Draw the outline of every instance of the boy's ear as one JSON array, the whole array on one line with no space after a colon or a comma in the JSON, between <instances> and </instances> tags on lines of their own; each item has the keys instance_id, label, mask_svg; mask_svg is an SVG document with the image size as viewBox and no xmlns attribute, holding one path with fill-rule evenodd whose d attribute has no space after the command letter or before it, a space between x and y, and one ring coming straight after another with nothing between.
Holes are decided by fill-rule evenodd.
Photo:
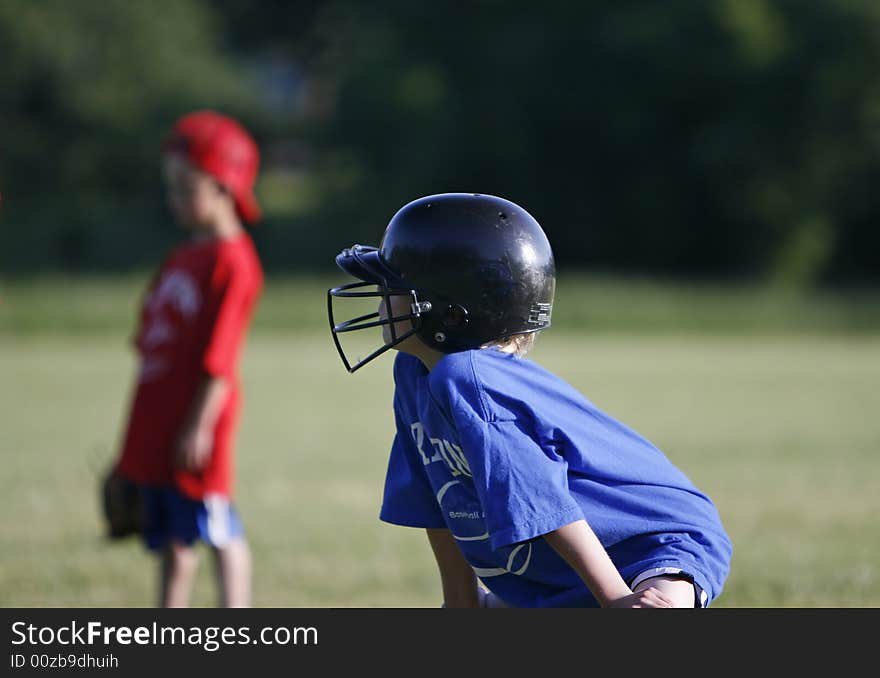
<instances>
[{"instance_id":1,"label":"boy's ear","mask_svg":"<svg viewBox=\"0 0 880 678\"><path fill-rule=\"evenodd\" d=\"M230 192L228 188L219 181L214 178L213 182L218 192L227 196L231 199L233 199L232 193Z\"/></svg>"},{"instance_id":2,"label":"boy's ear","mask_svg":"<svg viewBox=\"0 0 880 678\"><path fill-rule=\"evenodd\" d=\"M237 211L235 198L230 190L224 185L220 182L214 179L214 183L216 187L217 193L227 199L232 209Z\"/></svg>"},{"instance_id":3,"label":"boy's ear","mask_svg":"<svg viewBox=\"0 0 880 678\"><path fill-rule=\"evenodd\" d=\"M468 324L469 321L467 309L460 305L456 304L450 304L445 310L442 316L441 321L444 326L450 328L454 328L461 327Z\"/></svg>"}]
</instances>

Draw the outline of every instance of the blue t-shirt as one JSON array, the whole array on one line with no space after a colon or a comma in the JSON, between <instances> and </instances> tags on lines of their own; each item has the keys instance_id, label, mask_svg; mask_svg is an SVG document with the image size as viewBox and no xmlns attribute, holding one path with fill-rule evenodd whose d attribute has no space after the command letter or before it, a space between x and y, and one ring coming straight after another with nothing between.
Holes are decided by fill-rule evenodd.
<instances>
[{"instance_id":1,"label":"blue t-shirt","mask_svg":"<svg viewBox=\"0 0 880 678\"><path fill-rule=\"evenodd\" d=\"M449 529L480 580L507 603L517 607L597 606L597 602L581 579L541 536L576 520L586 519L626 581L653 567L678 567L692 575L711 601L718 596L728 574L732 548L714 504L652 443L597 408L573 387L530 360L486 348L445 355L430 373L416 357L399 352L394 362L396 434L390 455L380 520L412 527Z\"/></svg>"}]
</instances>

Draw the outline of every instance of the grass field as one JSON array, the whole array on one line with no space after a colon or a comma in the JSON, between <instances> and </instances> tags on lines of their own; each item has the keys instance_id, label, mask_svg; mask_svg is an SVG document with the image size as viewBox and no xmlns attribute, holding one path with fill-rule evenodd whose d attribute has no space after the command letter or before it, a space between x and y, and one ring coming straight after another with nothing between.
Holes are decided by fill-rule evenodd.
<instances>
[{"instance_id":1,"label":"grass field","mask_svg":"<svg viewBox=\"0 0 880 678\"><path fill-rule=\"evenodd\" d=\"M880 328L878 295L796 298L754 290L562 279L554 327L541 336L532 358L566 378L597 404L656 442L717 504L735 546L731 575L717 607L880 607L880 416ZM411 607L439 605L439 582L423 532L377 521L391 429L390 354L352 376L343 370L324 326L323 280L287 280L269 284L244 355L245 410L239 437L238 500L255 557L254 604L261 607ZM95 486L97 474L113 453L123 424L135 362L127 343L142 276L111 279L53 279L0 284L0 597L1 607L151 606L156 574L139 543L111 544L101 539ZM210 607L215 600L208 563L205 558L193 604Z\"/></svg>"}]
</instances>

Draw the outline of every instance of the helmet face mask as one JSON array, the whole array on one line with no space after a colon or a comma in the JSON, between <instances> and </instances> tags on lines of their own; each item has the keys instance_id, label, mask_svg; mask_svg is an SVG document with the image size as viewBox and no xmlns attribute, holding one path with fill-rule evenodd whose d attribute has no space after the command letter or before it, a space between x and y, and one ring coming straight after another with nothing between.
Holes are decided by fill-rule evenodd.
<instances>
[{"instance_id":1,"label":"helmet face mask","mask_svg":"<svg viewBox=\"0 0 880 678\"><path fill-rule=\"evenodd\" d=\"M333 338L346 369L351 372L413 336L435 351L446 354L471 349L517 334L535 332L549 327L555 286L555 265L549 242L537 221L521 207L502 198L481 194L449 193L423 197L404 205L390 221L378 248L356 245L341 252L335 259L341 269L360 281L328 290L328 314ZM383 301L385 309L392 309L392 299L406 297L409 313L398 310L396 318L381 318L378 310L360 314L338 324L334 318L333 299L368 297ZM383 345L352 365L340 344L339 334L383 326ZM400 323L412 323L401 331Z\"/></svg>"},{"instance_id":2,"label":"helmet face mask","mask_svg":"<svg viewBox=\"0 0 880 678\"><path fill-rule=\"evenodd\" d=\"M328 315L335 346L347 370L352 373L365 364L418 333L421 326L421 314L430 310L430 303L418 301L415 290L392 289L367 281L362 281L339 286L328 290ZM351 332L358 332L373 328L382 328L384 341L383 345L364 356L359 357L353 361L349 359L340 339L340 335ZM378 305L374 311L361 314L339 323L335 322L334 303L335 299L374 299L381 300L381 307L386 313L380 312ZM406 298L410 313L395 316L388 311L396 306L393 302L394 298ZM398 324L410 322L411 327L398 333Z\"/></svg>"}]
</instances>

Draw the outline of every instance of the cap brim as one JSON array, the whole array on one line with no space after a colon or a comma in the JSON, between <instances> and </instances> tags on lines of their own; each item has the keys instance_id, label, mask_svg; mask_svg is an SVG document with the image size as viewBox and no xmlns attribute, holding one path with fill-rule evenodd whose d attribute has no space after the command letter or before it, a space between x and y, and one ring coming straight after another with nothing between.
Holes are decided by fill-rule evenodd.
<instances>
[{"instance_id":1,"label":"cap brim","mask_svg":"<svg viewBox=\"0 0 880 678\"><path fill-rule=\"evenodd\" d=\"M262 211L253 193L249 192L235 197L236 208L241 218L246 222L250 224L255 224L262 219Z\"/></svg>"}]
</instances>

